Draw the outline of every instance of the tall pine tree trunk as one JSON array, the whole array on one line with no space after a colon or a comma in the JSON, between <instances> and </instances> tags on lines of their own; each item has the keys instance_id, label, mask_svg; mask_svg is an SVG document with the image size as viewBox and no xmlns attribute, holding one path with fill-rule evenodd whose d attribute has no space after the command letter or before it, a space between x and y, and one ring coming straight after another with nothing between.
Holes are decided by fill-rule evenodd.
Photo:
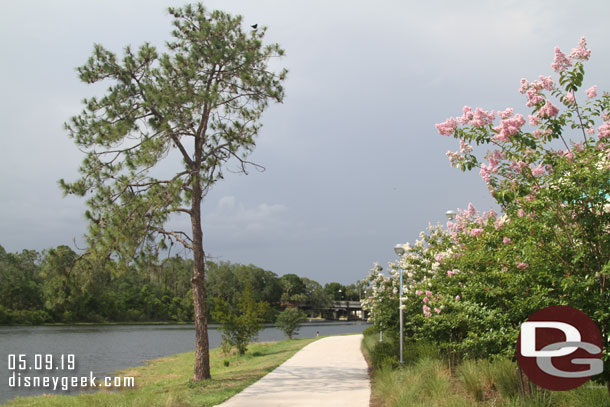
<instances>
[{"instance_id":1,"label":"tall pine tree trunk","mask_svg":"<svg viewBox=\"0 0 610 407\"><path fill-rule=\"evenodd\" d=\"M201 201L202 193L198 178L197 176L193 185L193 193L191 213L194 261L192 283L194 307L194 318L196 334L196 338L195 342L196 348L195 363L193 380L198 381L210 378L209 347L206 308L205 271L205 262L203 246L203 237L201 221Z\"/></svg>"}]
</instances>

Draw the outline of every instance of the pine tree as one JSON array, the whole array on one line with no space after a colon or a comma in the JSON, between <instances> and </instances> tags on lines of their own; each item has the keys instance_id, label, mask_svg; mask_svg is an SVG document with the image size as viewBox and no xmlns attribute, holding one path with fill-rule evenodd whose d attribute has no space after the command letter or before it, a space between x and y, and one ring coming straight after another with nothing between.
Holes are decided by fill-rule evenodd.
<instances>
[{"instance_id":1,"label":"pine tree","mask_svg":"<svg viewBox=\"0 0 610 407\"><path fill-rule=\"evenodd\" d=\"M111 82L104 96L84 99L85 109L65 125L69 135L86 155L80 168L81 177L72 183L59 180L65 194L88 195L88 255L96 259L115 258L126 264L177 242L193 252L194 261L192 281L196 335L196 354L194 381L210 378L205 292L205 261L201 210L202 200L211 186L222 177L228 162L235 162L240 171L246 172L248 166L247 155L255 147L255 138L261 126L260 118L269 101L282 102L284 93L281 83L287 74L285 69L275 72L268 67L269 59L283 55L283 50L276 44L264 46L262 42L266 28L242 30L242 18L219 11L208 12L202 5L168 8L175 28L163 54L147 42L136 51L127 46L121 59L101 45L95 45L93 54L86 64L77 69L81 80L87 83ZM190 230L173 230L167 226L170 218L179 215L190 218Z\"/></svg>"}]
</instances>

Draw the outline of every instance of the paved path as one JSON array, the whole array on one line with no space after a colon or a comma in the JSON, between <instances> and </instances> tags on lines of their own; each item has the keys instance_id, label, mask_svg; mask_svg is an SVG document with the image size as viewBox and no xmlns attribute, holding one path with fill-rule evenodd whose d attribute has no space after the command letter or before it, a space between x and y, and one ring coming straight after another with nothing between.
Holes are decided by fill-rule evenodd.
<instances>
[{"instance_id":1,"label":"paved path","mask_svg":"<svg viewBox=\"0 0 610 407\"><path fill-rule=\"evenodd\" d=\"M357 407L369 407L370 386L366 363L360 349L362 335L348 335L323 338L306 346L287 361L255 383L219 406L224 407L336 407L342 406Z\"/></svg>"}]
</instances>

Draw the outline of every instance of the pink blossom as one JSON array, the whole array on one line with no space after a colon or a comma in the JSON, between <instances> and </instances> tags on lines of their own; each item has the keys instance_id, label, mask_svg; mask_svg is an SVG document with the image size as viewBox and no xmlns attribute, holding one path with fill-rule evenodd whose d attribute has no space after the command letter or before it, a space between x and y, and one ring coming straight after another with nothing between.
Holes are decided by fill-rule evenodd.
<instances>
[{"instance_id":1,"label":"pink blossom","mask_svg":"<svg viewBox=\"0 0 610 407\"><path fill-rule=\"evenodd\" d=\"M515 161L511 162L510 167L510 168L519 173L522 173L525 168L529 165L525 162L521 160L517 161Z\"/></svg>"},{"instance_id":2,"label":"pink blossom","mask_svg":"<svg viewBox=\"0 0 610 407\"><path fill-rule=\"evenodd\" d=\"M416 295L420 296L424 293L420 290L417 290L416 293Z\"/></svg>"},{"instance_id":3,"label":"pink blossom","mask_svg":"<svg viewBox=\"0 0 610 407\"><path fill-rule=\"evenodd\" d=\"M506 237L503 238L503 243L506 244L512 244L512 240L510 238Z\"/></svg>"},{"instance_id":4,"label":"pink blossom","mask_svg":"<svg viewBox=\"0 0 610 407\"><path fill-rule=\"evenodd\" d=\"M504 142L509 141L510 137L520 131L522 126L525 124L525 120L522 115L518 114L513 118L505 119L501 121L500 126L494 127L494 131L498 133L494 138L495 140Z\"/></svg>"},{"instance_id":5,"label":"pink blossom","mask_svg":"<svg viewBox=\"0 0 610 407\"><path fill-rule=\"evenodd\" d=\"M553 80L551 76L543 77L545 76L540 75L539 78L540 79L542 83L544 88L549 91L553 89Z\"/></svg>"},{"instance_id":6,"label":"pink blossom","mask_svg":"<svg viewBox=\"0 0 610 407\"><path fill-rule=\"evenodd\" d=\"M471 123L473 127L482 127L488 124L491 124L495 118L494 111L488 112L480 108L476 108L475 110L473 119Z\"/></svg>"},{"instance_id":7,"label":"pink blossom","mask_svg":"<svg viewBox=\"0 0 610 407\"><path fill-rule=\"evenodd\" d=\"M473 204L471 203L469 203L468 208L468 215L470 216L474 216L476 212L476 210Z\"/></svg>"},{"instance_id":8,"label":"pink blossom","mask_svg":"<svg viewBox=\"0 0 610 407\"><path fill-rule=\"evenodd\" d=\"M590 56L591 52L591 51L586 48L587 44L586 43L586 38L582 36L579 42L579 46L575 48L572 50L569 58L571 59L582 60L588 60Z\"/></svg>"},{"instance_id":9,"label":"pink blossom","mask_svg":"<svg viewBox=\"0 0 610 407\"><path fill-rule=\"evenodd\" d=\"M597 95L596 89L597 91L597 85L595 85L590 88L586 90L586 94L588 98L595 98Z\"/></svg>"},{"instance_id":10,"label":"pink blossom","mask_svg":"<svg viewBox=\"0 0 610 407\"><path fill-rule=\"evenodd\" d=\"M607 121L598 128L599 134L598 132L598 137L601 141L601 139L606 139L610 138L610 121Z\"/></svg>"},{"instance_id":11,"label":"pink blossom","mask_svg":"<svg viewBox=\"0 0 610 407\"><path fill-rule=\"evenodd\" d=\"M572 91L569 91L564 98L564 103L567 105L571 105L575 103L575 99L574 95Z\"/></svg>"},{"instance_id":12,"label":"pink blossom","mask_svg":"<svg viewBox=\"0 0 610 407\"><path fill-rule=\"evenodd\" d=\"M441 310L435 307L434 310L437 314L440 314L441 312Z\"/></svg>"},{"instance_id":13,"label":"pink blossom","mask_svg":"<svg viewBox=\"0 0 610 407\"><path fill-rule=\"evenodd\" d=\"M490 209L488 212L488 217L496 217L497 215L498 214L494 211L496 210Z\"/></svg>"},{"instance_id":14,"label":"pink blossom","mask_svg":"<svg viewBox=\"0 0 610 407\"><path fill-rule=\"evenodd\" d=\"M523 209L519 209L517 213L517 215L519 218L523 218L525 215L525 211Z\"/></svg>"},{"instance_id":15,"label":"pink blossom","mask_svg":"<svg viewBox=\"0 0 610 407\"><path fill-rule=\"evenodd\" d=\"M519 91L522 94L526 93L527 89L529 89L530 85L527 79L523 78L520 80L521 86L521 87Z\"/></svg>"},{"instance_id":16,"label":"pink blossom","mask_svg":"<svg viewBox=\"0 0 610 407\"><path fill-rule=\"evenodd\" d=\"M491 179L491 175L493 171L491 171L493 167L489 167L485 164L483 164L481 165L480 174L481 176L486 183L489 183Z\"/></svg>"},{"instance_id":17,"label":"pink blossom","mask_svg":"<svg viewBox=\"0 0 610 407\"><path fill-rule=\"evenodd\" d=\"M496 160L501 160L505 158L505 154L498 150L494 150L492 154L492 157Z\"/></svg>"},{"instance_id":18,"label":"pink blossom","mask_svg":"<svg viewBox=\"0 0 610 407\"><path fill-rule=\"evenodd\" d=\"M555 106L547 99L544 106L538 111L538 117L542 117L549 118L558 114L559 111L557 107Z\"/></svg>"},{"instance_id":19,"label":"pink blossom","mask_svg":"<svg viewBox=\"0 0 610 407\"><path fill-rule=\"evenodd\" d=\"M444 259L444 258L443 254L440 253L435 256L435 260L440 263L442 263Z\"/></svg>"},{"instance_id":20,"label":"pink blossom","mask_svg":"<svg viewBox=\"0 0 610 407\"><path fill-rule=\"evenodd\" d=\"M535 130L532 134L532 136L536 138L540 138L543 134L544 133L540 130L539 129Z\"/></svg>"},{"instance_id":21,"label":"pink blossom","mask_svg":"<svg viewBox=\"0 0 610 407\"><path fill-rule=\"evenodd\" d=\"M532 87L526 91L526 95L528 99L528 101L525 105L529 107L537 105L544 100L544 97L540 94L538 89L536 87Z\"/></svg>"},{"instance_id":22,"label":"pink blossom","mask_svg":"<svg viewBox=\"0 0 610 407\"><path fill-rule=\"evenodd\" d=\"M470 230L470 234L473 238L474 237L478 236L483 233L484 230L480 228L475 228Z\"/></svg>"},{"instance_id":23,"label":"pink blossom","mask_svg":"<svg viewBox=\"0 0 610 407\"><path fill-rule=\"evenodd\" d=\"M537 167L533 168L532 169L532 174L535 176L539 176L543 175L545 171L541 164L540 163Z\"/></svg>"},{"instance_id":24,"label":"pink blossom","mask_svg":"<svg viewBox=\"0 0 610 407\"><path fill-rule=\"evenodd\" d=\"M468 106L464 106L463 110L463 114L462 117L458 118L457 117L457 121L463 125L466 125L472 121L473 117L472 108Z\"/></svg>"},{"instance_id":25,"label":"pink blossom","mask_svg":"<svg viewBox=\"0 0 610 407\"><path fill-rule=\"evenodd\" d=\"M424 297L423 302L427 304L429 301L430 301L428 297Z\"/></svg>"},{"instance_id":26,"label":"pink blossom","mask_svg":"<svg viewBox=\"0 0 610 407\"><path fill-rule=\"evenodd\" d=\"M494 221L494 226L496 230L498 230L504 226L505 222L506 221L502 218L499 218Z\"/></svg>"},{"instance_id":27,"label":"pink blossom","mask_svg":"<svg viewBox=\"0 0 610 407\"><path fill-rule=\"evenodd\" d=\"M521 262L517 265L517 268L521 269L525 269L524 270L528 268L530 266L527 263Z\"/></svg>"},{"instance_id":28,"label":"pink blossom","mask_svg":"<svg viewBox=\"0 0 610 407\"><path fill-rule=\"evenodd\" d=\"M537 115L528 115L528 117L530 125L535 126L539 125L540 123L540 121Z\"/></svg>"},{"instance_id":29,"label":"pink blossom","mask_svg":"<svg viewBox=\"0 0 610 407\"><path fill-rule=\"evenodd\" d=\"M425 292L426 296L427 296L431 297L433 294L431 291L427 290Z\"/></svg>"},{"instance_id":30,"label":"pink blossom","mask_svg":"<svg viewBox=\"0 0 610 407\"><path fill-rule=\"evenodd\" d=\"M423 305L422 310L423 310L423 314L427 317L430 317L431 315L430 310L432 309L426 305Z\"/></svg>"},{"instance_id":31,"label":"pink blossom","mask_svg":"<svg viewBox=\"0 0 610 407\"><path fill-rule=\"evenodd\" d=\"M568 67L572 66L571 58L566 57L566 55L558 48L560 47L555 47L554 51L555 53L555 58L553 63L551 66L555 72L561 72L565 71Z\"/></svg>"},{"instance_id":32,"label":"pink blossom","mask_svg":"<svg viewBox=\"0 0 610 407\"><path fill-rule=\"evenodd\" d=\"M507 119L513 116L514 112L513 108L507 108L506 110L502 111L498 111L498 114L501 119Z\"/></svg>"},{"instance_id":33,"label":"pink blossom","mask_svg":"<svg viewBox=\"0 0 610 407\"><path fill-rule=\"evenodd\" d=\"M445 122L438 124L434 125L437 129L437 130L441 135L450 136L454 133L455 129L458 127L458 123L456 119L453 117L448 118Z\"/></svg>"},{"instance_id":34,"label":"pink blossom","mask_svg":"<svg viewBox=\"0 0 610 407\"><path fill-rule=\"evenodd\" d=\"M457 165L465 159L465 157L458 152L457 151L455 152L447 151L446 155L449 157L450 162L451 166L455 166Z\"/></svg>"},{"instance_id":35,"label":"pink blossom","mask_svg":"<svg viewBox=\"0 0 610 407\"><path fill-rule=\"evenodd\" d=\"M458 294L455 298L456 301L460 301L461 298Z\"/></svg>"},{"instance_id":36,"label":"pink blossom","mask_svg":"<svg viewBox=\"0 0 610 407\"><path fill-rule=\"evenodd\" d=\"M463 139L460 139L460 153L465 154L466 154L472 151L473 148Z\"/></svg>"},{"instance_id":37,"label":"pink blossom","mask_svg":"<svg viewBox=\"0 0 610 407\"><path fill-rule=\"evenodd\" d=\"M450 271L447 271L447 275L450 277L451 277L456 273L452 270L448 270Z\"/></svg>"}]
</instances>

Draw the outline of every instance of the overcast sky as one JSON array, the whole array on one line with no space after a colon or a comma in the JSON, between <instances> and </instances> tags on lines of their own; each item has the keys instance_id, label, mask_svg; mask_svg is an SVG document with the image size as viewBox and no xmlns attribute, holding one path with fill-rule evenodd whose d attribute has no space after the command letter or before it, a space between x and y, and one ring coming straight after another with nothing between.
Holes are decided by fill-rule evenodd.
<instances>
[{"instance_id":1,"label":"overcast sky","mask_svg":"<svg viewBox=\"0 0 610 407\"><path fill-rule=\"evenodd\" d=\"M585 89L596 83L600 90L609 90L610 46L610 1L543 1L467 2L445 1L205 1L206 7L243 15L245 24L268 25L266 41L279 43L287 52L282 62L289 70L284 104L271 106L263 116L263 125L252 160L266 167L266 172L230 176L215 186L204 202L204 243L208 254L218 259L257 265L281 275L291 272L323 282L351 283L364 277L375 260L383 265L394 259L393 245L414 239L430 223L445 222L444 211L473 205L486 211L494 205L477 170L467 174L450 167L444 152L457 149L456 141L437 134L434 125L460 113L464 104L496 110L511 107L526 115L525 97L518 93L520 79L549 75L556 45L568 52L586 35L593 56L586 69ZM165 8L184 2L154 1L39 1L3 1L0 16L0 124L0 243L7 251L40 250L80 241L86 229L84 199L64 198L57 185L58 178L74 180L83 157L62 128L64 122L81 110L80 101L96 91L78 80L74 68L85 63L96 42L119 54L125 45L140 46L145 40L160 47L170 38L171 20Z\"/></svg>"}]
</instances>

